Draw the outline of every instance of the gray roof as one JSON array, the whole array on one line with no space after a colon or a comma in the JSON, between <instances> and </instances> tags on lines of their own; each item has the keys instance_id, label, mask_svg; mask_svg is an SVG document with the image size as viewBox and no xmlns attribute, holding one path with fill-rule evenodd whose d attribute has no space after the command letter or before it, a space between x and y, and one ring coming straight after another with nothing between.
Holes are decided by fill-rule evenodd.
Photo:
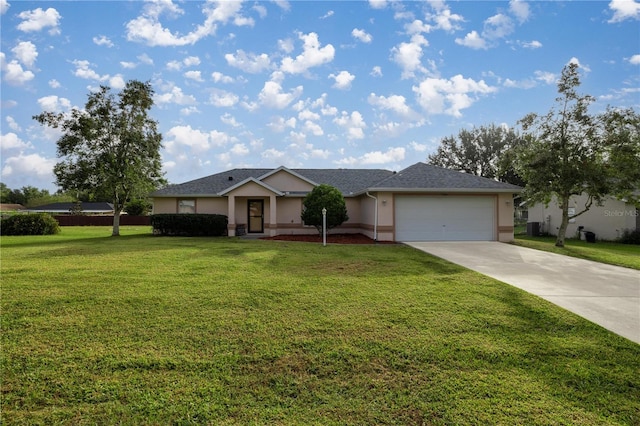
<instances>
[{"instance_id":1,"label":"gray roof","mask_svg":"<svg viewBox=\"0 0 640 426\"><path fill-rule=\"evenodd\" d=\"M452 170L422 163L417 163L374 185L369 190L440 190L463 191L471 190L476 191L482 190L504 192L518 192L523 189L518 186L471 174Z\"/></svg>"},{"instance_id":2,"label":"gray roof","mask_svg":"<svg viewBox=\"0 0 640 426\"><path fill-rule=\"evenodd\" d=\"M392 171L381 169L287 169L316 184L327 184L335 187L341 191L345 196L362 194L367 191L388 190L406 190L425 191L445 189L452 191L461 190L473 191L484 190L494 192L518 192L522 189L517 186L485 178L421 163L417 163L397 173ZM218 196L229 188L249 178L257 179L272 172L277 169L234 169L227 171L179 184L169 186L154 192L152 197L196 196Z\"/></svg>"},{"instance_id":3,"label":"gray roof","mask_svg":"<svg viewBox=\"0 0 640 426\"><path fill-rule=\"evenodd\" d=\"M69 212L76 204L72 202L58 202L45 205L38 206L28 209L29 211L42 212ZM109 212L114 210L114 206L110 203L104 202L81 202L80 204L82 211L87 212Z\"/></svg>"}]
</instances>

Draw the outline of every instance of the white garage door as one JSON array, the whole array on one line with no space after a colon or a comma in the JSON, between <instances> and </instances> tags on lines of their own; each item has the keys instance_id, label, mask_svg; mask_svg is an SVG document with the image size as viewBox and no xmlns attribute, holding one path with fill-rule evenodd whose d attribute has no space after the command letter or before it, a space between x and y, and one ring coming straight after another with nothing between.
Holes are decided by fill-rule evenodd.
<instances>
[{"instance_id":1,"label":"white garage door","mask_svg":"<svg viewBox=\"0 0 640 426\"><path fill-rule=\"evenodd\" d=\"M495 197L487 196L395 196L395 225L397 241L487 241L496 239L495 225L496 221L495 212Z\"/></svg>"}]
</instances>

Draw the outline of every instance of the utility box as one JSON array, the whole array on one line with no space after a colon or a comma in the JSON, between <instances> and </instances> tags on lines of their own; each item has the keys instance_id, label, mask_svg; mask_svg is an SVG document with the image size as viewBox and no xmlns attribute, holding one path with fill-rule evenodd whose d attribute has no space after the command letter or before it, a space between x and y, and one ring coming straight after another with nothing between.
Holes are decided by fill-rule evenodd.
<instances>
[{"instance_id":1,"label":"utility box","mask_svg":"<svg viewBox=\"0 0 640 426\"><path fill-rule=\"evenodd\" d=\"M585 233L586 241L590 243L595 243L596 241L596 234L593 232L588 231L586 232Z\"/></svg>"},{"instance_id":2,"label":"utility box","mask_svg":"<svg viewBox=\"0 0 640 426\"><path fill-rule=\"evenodd\" d=\"M528 222L527 225L527 236L540 236L540 222Z\"/></svg>"}]
</instances>

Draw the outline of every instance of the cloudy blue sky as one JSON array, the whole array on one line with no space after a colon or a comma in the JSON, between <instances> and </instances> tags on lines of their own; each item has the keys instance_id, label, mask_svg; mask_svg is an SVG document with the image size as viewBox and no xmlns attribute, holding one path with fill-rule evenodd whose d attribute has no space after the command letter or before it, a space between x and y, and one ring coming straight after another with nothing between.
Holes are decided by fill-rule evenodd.
<instances>
[{"instance_id":1,"label":"cloudy blue sky","mask_svg":"<svg viewBox=\"0 0 640 426\"><path fill-rule=\"evenodd\" d=\"M130 78L151 82L156 94L153 114L164 137L163 165L168 181L178 183L237 167L375 168L399 170L418 161L424 161L444 137L459 133L460 129L494 123L514 126L527 112L547 113L556 97L556 81L564 65L574 60L581 66L583 93L595 96L594 113L609 106L640 107L640 3L630 0L562 2L490 1L246 1L1 1L1 180L13 189L28 185L55 190L53 173L58 132L40 127L31 117L43 111L67 112L84 106L88 93L105 84L118 91Z\"/></svg>"}]
</instances>

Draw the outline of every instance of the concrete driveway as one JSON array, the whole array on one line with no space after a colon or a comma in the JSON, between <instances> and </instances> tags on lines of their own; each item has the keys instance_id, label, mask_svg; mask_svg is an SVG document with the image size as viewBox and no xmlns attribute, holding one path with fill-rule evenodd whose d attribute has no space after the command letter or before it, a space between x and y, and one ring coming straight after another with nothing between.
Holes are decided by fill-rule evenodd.
<instances>
[{"instance_id":1,"label":"concrete driveway","mask_svg":"<svg viewBox=\"0 0 640 426\"><path fill-rule=\"evenodd\" d=\"M407 245L489 276L538 296L581 316L635 342L640 344L640 271L536 250L498 242L408 242Z\"/></svg>"}]
</instances>

